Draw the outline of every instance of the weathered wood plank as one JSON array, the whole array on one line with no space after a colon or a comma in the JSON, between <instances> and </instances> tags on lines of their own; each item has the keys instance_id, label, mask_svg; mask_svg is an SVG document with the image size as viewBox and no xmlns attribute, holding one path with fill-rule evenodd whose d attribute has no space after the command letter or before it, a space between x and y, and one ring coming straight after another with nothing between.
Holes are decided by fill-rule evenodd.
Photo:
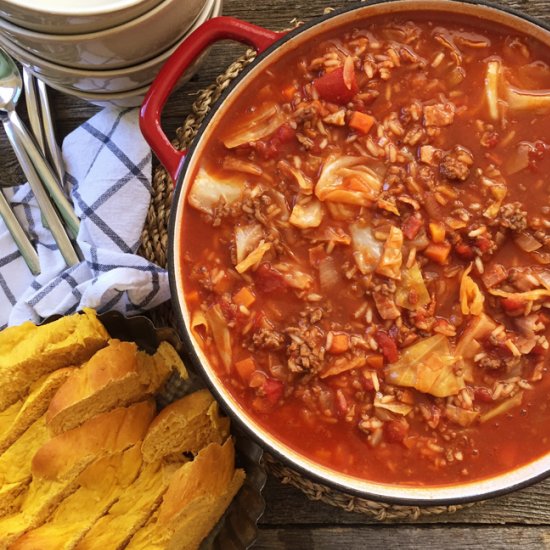
<instances>
[{"instance_id":1,"label":"weathered wood plank","mask_svg":"<svg viewBox=\"0 0 550 550\"><path fill-rule=\"evenodd\" d=\"M480 503L452 514L447 513L442 515L424 516L417 520L401 521L399 523L448 523L492 524L521 523L533 525L550 524L550 507L548 503L550 492L550 480L506 496ZM267 499L267 509L261 521L266 525L280 525L284 523L295 525L312 523L333 524L381 524L371 514L351 513L319 501L312 501L305 497L303 493L294 487L282 485L276 478L269 478L265 492Z\"/></svg>"},{"instance_id":2,"label":"weathered wood plank","mask_svg":"<svg viewBox=\"0 0 550 550\"><path fill-rule=\"evenodd\" d=\"M364 527L334 528L322 526L312 526L300 529L272 528L262 529L255 547L259 550L301 549L332 550L345 548L347 550L384 549L461 550L490 548L492 550L520 547L524 550L538 550L550 547L550 530L545 527L532 528L528 530L520 527L495 528L491 527L473 530L466 527L403 527L399 529L390 526L382 527Z\"/></svg>"}]
</instances>

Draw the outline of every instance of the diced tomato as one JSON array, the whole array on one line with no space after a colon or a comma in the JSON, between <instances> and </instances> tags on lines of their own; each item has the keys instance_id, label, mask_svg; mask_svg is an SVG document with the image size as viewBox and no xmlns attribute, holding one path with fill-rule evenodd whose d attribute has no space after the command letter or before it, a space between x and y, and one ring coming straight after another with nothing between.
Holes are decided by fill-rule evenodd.
<instances>
[{"instance_id":1,"label":"diced tomato","mask_svg":"<svg viewBox=\"0 0 550 550\"><path fill-rule=\"evenodd\" d=\"M463 242L459 242L459 243L455 245L455 251L462 259L466 260L470 260L474 259L475 255L473 250L471 246Z\"/></svg>"},{"instance_id":2,"label":"diced tomato","mask_svg":"<svg viewBox=\"0 0 550 550\"><path fill-rule=\"evenodd\" d=\"M283 383L281 381L270 378L266 378L266 379L262 388L265 396L268 401L273 405L275 405L283 395L284 387Z\"/></svg>"},{"instance_id":3,"label":"diced tomato","mask_svg":"<svg viewBox=\"0 0 550 550\"><path fill-rule=\"evenodd\" d=\"M386 360L390 363L397 361L399 357L397 346L393 338L390 337L386 332L378 331L375 336L375 339L379 345L380 349Z\"/></svg>"},{"instance_id":4,"label":"diced tomato","mask_svg":"<svg viewBox=\"0 0 550 550\"><path fill-rule=\"evenodd\" d=\"M501 298L501 304L504 310L509 313L524 309L526 302L520 299L512 297Z\"/></svg>"},{"instance_id":5,"label":"diced tomato","mask_svg":"<svg viewBox=\"0 0 550 550\"><path fill-rule=\"evenodd\" d=\"M312 82L319 95L323 99L334 103L343 104L347 103L352 100L355 95L359 90L356 79L355 71L352 71L349 76L349 81L347 84L344 78L344 67L339 67L332 71L327 73Z\"/></svg>"},{"instance_id":6,"label":"diced tomato","mask_svg":"<svg viewBox=\"0 0 550 550\"><path fill-rule=\"evenodd\" d=\"M266 293L284 290L287 288L287 284L282 274L273 268L269 262L262 262L254 274L255 286L262 292L266 292Z\"/></svg>"},{"instance_id":7,"label":"diced tomato","mask_svg":"<svg viewBox=\"0 0 550 550\"><path fill-rule=\"evenodd\" d=\"M279 127L275 133L275 137L282 143L287 143L291 141L296 138L296 133L295 129L290 126L291 125L285 123Z\"/></svg>"},{"instance_id":8,"label":"diced tomato","mask_svg":"<svg viewBox=\"0 0 550 550\"><path fill-rule=\"evenodd\" d=\"M414 216L409 216L404 222L402 227L402 231L405 237L410 240L414 239L417 235L420 229L423 225L423 221L421 218Z\"/></svg>"},{"instance_id":9,"label":"diced tomato","mask_svg":"<svg viewBox=\"0 0 550 550\"><path fill-rule=\"evenodd\" d=\"M410 426L406 420L402 419L403 420L394 420L385 422L383 428L385 437L388 442L393 443L402 443L405 438L408 434Z\"/></svg>"},{"instance_id":10,"label":"diced tomato","mask_svg":"<svg viewBox=\"0 0 550 550\"><path fill-rule=\"evenodd\" d=\"M487 403L491 403L493 402L492 395L488 388L484 387L476 387L474 390L474 398L475 400Z\"/></svg>"},{"instance_id":11,"label":"diced tomato","mask_svg":"<svg viewBox=\"0 0 550 550\"><path fill-rule=\"evenodd\" d=\"M487 252L492 248L493 244L492 240L486 237L481 236L476 239L476 245L480 250L483 253Z\"/></svg>"}]
</instances>

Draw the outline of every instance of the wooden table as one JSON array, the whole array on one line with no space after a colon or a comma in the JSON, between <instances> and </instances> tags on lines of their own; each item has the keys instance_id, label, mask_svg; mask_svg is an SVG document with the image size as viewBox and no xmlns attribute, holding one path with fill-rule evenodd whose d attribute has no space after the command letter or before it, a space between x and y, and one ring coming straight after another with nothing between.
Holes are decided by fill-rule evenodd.
<instances>
[{"instance_id":1,"label":"wooden table","mask_svg":"<svg viewBox=\"0 0 550 550\"><path fill-rule=\"evenodd\" d=\"M550 480L510 495L451 514L422 518L418 520L380 523L364 515L344 511L320 502L310 501L298 490L270 478L264 491L267 507L260 525L260 531L256 547L260 549L295 549L418 548L426 549L481 548L550 548ZM287 0L225 0L224 14L238 17L275 30L287 27L293 18L308 20L322 13L328 0L291 1ZM164 119L165 131L172 136L187 114L197 91L212 83L217 75L243 50L240 46L224 44L214 48L207 62L190 82L170 99ZM98 110L94 107L69 96L53 94L54 109L59 135L65 135ZM22 176L14 156L9 149L3 133L0 137L1 158L0 179L5 182L22 182ZM550 23L550 0L507 0L498 3L515 7ZM350 2L339 0L330 5L338 8Z\"/></svg>"}]
</instances>

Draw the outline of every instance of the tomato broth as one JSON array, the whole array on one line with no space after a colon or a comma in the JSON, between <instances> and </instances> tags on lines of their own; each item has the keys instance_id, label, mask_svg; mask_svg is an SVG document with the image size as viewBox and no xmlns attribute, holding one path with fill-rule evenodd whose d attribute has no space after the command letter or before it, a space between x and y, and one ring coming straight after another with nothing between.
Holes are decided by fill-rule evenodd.
<instances>
[{"instance_id":1,"label":"tomato broth","mask_svg":"<svg viewBox=\"0 0 550 550\"><path fill-rule=\"evenodd\" d=\"M184 262L181 270L193 333L222 381L242 407L278 439L317 463L366 480L400 484L452 484L480 479L513 469L550 451L550 414L547 340L550 323L550 54L543 45L510 29L465 18L409 14L366 19L317 38L268 67L246 87L208 138L188 194L181 230Z\"/></svg>"}]
</instances>

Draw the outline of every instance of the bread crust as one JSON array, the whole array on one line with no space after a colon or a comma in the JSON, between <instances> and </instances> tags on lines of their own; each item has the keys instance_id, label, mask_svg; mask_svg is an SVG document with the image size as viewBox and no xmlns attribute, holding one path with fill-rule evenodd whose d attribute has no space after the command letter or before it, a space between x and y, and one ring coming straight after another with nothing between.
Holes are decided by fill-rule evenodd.
<instances>
[{"instance_id":1,"label":"bread crust","mask_svg":"<svg viewBox=\"0 0 550 550\"><path fill-rule=\"evenodd\" d=\"M28 393L30 386L41 377L60 368L79 364L88 359L99 349L107 344L109 335L92 310L86 309L82 314L67 316L48 324L38 326L28 323L0 331L0 410L4 410Z\"/></svg>"},{"instance_id":2,"label":"bread crust","mask_svg":"<svg viewBox=\"0 0 550 550\"><path fill-rule=\"evenodd\" d=\"M214 399L208 390L202 389L186 396L165 407L153 421L150 426L142 446L142 450L145 461L152 462L173 454L186 453L196 454L210 443L214 442L220 444L227 438L229 431L229 419L220 416L218 406Z\"/></svg>"},{"instance_id":3,"label":"bread crust","mask_svg":"<svg viewBox=\"0 0 550 550\"><path fill-rule=\"evenodd\" d=\"M158 392L176 366L171 357L167 358L165 351L168 344L162 344L153 356L138 350L136 343L112 339L107 346L99 351L77 371L73 373L59 389L51 401L46 414L48 425L52 434L59 434L77 426L90 417L117 407L126 406L149 397Z\"/></svg>"}]
</instances>

